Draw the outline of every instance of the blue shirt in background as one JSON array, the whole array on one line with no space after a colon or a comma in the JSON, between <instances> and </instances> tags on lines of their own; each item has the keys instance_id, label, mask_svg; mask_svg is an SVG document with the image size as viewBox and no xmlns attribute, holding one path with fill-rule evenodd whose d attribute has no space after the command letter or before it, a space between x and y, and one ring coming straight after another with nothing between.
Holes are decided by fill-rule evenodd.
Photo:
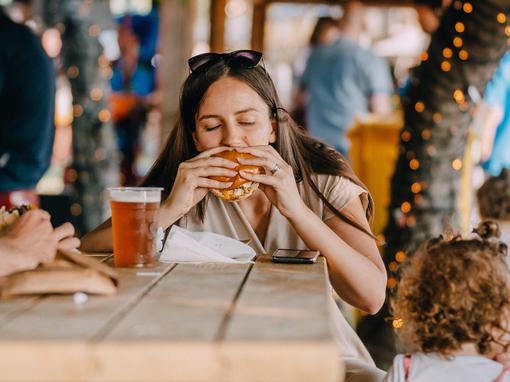
<instances>
[{"instance_id":1,"label":"blue shirt in background","mask_svg":"<svg viewBox=\"0 0 510 382\"><path fill-rule=\"evenodd\" d=\"M0 7L0 192L8 192L23 189L33 189L50 164L54 135L55 73L52 61L46 55L37 36L25 26L15 23L8 18Z\"/></svg>"},{"instance_id":2,"label":"blue shirt in background","mask_svg":"<svg viewBox=\"0 0 510 382\"><path fill-rule=\"evenodd\" d=\"M493 77L487 85L484 95L484 101L491 106L500 106L503 110L503 118L497 128L493 144L493 148L490 157L482 166L490 176L498 176L503 168L510 168L510 52L507 52L503 57Z\"/></svg>"},{"instance_id":3,"label":"blue shirt in background","mask_svg":"<svg viewBox=\"0 0 510 382\"><path fill-rule=\"evenodd\" d=\"M347 38L341 38L331 44L318 46L312 49L306 68L301 81L301 85L308 93L307 126L311 134L317 138L333 146L343 154L347 153L349 146L346 136L346 131L353 125L355 115L365 115L369 110L369 100L372 95L382 93L390 94L394 90L389 68L386 62L369 51L360 47L357 43Z\"/></svg>"}]
</instances>

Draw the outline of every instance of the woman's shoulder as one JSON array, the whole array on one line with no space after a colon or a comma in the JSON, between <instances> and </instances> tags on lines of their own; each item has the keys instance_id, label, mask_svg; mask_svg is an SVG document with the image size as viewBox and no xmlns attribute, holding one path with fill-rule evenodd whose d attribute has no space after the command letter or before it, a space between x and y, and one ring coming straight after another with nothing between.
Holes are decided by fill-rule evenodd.
<instances>
[{"instance_id":1,"label":"woman's shoulder","mask_svg":"<svg viewBox=\"0 0 510 382\"><path fill-rule=\"evenodd\" d=\"M358 193L368 192L363 188L347 177L339 175L325 174L318 173L311 174L311 180L315 183L320 192L326 195L336 191L337 192L355 193L360 194Z\"/></svg>"}]
</instances>

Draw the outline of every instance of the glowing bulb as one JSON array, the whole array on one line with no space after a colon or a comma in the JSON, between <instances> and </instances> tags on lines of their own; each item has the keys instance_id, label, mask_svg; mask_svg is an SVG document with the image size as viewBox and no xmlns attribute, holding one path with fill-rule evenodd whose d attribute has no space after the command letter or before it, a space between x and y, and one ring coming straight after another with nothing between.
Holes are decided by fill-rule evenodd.
<instances>
[{"instance_id":1,"label":"glowing bulb","mask_svg":"<svg viewBox=\"0 0 510 382\"><path fill-rule=\"evenodd\" d=\"M392 272L397 272L399 266L398 263L394 262L390 262L388 266L388 269Z\"/></svg>"},{"instance_id":2,"label":"glowing bulb","mask_svg":"<svg viewBox=\"0 0 510 382\"><path fill-rule=\"evenodd\" d=\"M457 22L455 25L455 30L459 33L463 33L465 30L465 25L461 22Z\"/></svg>"},{"instance_id":3,"label":"glowing bulb","mask_svg":"<svg viewBox=\"0 0 510 382\"><path fill-rule=\"evenodd\" d=\"M406 256L404 251L398 251L395 256L396 261L399 262L403 262L405 260Z\"/></svg>"},{"instance_id":4,"label":"glowing bulb","mask_svg":"<svg viewBox=\"0 0 510 382\"><path fill-rule=\"evenodd\" d=\"M403 213L407 213L410 212L412 207L410 203L408 202L404 202L401 204L401 208L400 208Z\"/></svg>"},{"instance_id":5,"label":"glowing bulb","mask_svg":"<svg viewBox=\"0 0 510 382\"><path fill-rule=\"evenodd\" d=\"M429 140L431 136L431 131L428 129L424 129L421 133L421 135L422 139L427 140Z\"/></svg>"},{"instance_id":6,"label":"glowing bulb","mask_svg":"<svg viewBox=\"0 0 510 382\"><path fill-rule=\"evenodd\" d=\"M463 10L464 12L469 14L470 13L473 11L473 7L471 3L467 2L463 4Z\"/></svg>"},{"instance_id":7,"label":"glowing bulb","mask_svg":"<svg viewBox=\"0 0 510 382\"><path fill-rule=\"evenodd\" d=\"M505 23L506 23L507 18L505 14L503 13L498 13L497 17L497 21L502 24Z\"/></svg>"},{"instance_id":8,"label":"glowing bulb","mask_svg":"<svg viewBox=\"0 0 510 382\"><path fill-rule=\"evenodd\" d=\"M421 183L416 182L411 185L411 191L415 194L419 193L422 189L421 185L419 184Z\"/></svg>"},{"instance_id":9,"label":"glowing bulb","mask_svg":"<svg viewBox=\"0 0 510 382\"><path fill-rule=\"evenodd\" d=\"M392 288L396 287L397 283L397 281L394 277L390 277L389 279L388 277L387 286L388 288Z\"/></svg>"},{"instance_id":10,"label":"glowing bulb","mask_svg":"<svg viewBox=\"0 0 510 382\"><path fill-rule=\"evenodd\" d=\"M417 170L420 166L420 162L416 159L412 159L409 163L410 168L413 170Z\"/></svg>"},{"instance_id":11,"label":"glowing bulb","mask_svg":"<svg viewBox=\"0 0 510 382\"><path fill-rule=\"evenodd\" d=\"M447 61L443 61L441 64L441 69L445 72L449 72L451 69L451 64Z\"/></svg>"},{"instance_id":12,"label":"glowing bulb","mask_svg":"<svg viewBox=\"0 0 510 382\"><path fill-rule=\"evenodd\" d=\"M458 53L460 59L465 61L466 60L469 58L469 53L465 50L463 49L459 51L459 55Z\"/></svg>"},{"instance_id":13,"label":"glowing bulb","mask_svg":"<svg viewBox=\"0 0 510 382\"><path fill-rule=\"evenodd\" d=\"M461 38L457 36L453 40L453 45L458 48L459 48L463 45L463 41L462 38Z\"/></svg>"},{"instance_id":14,"label":"glowing bulb","mask_svg":"<svg viewBox=\"0 0 510 382\"><path fill-rule=\"evenodd\" d=\"M415 110L419 113L423 112L425 108L425 106L423 102L419 101L415 104Z\"/></svg>"},{"instance_id":15,"label":"glowing bulb","mask_svg":"<svg viewBox=\"0 0 510 382\"><path fill-rule=\"evenodd\" d=\"M111 114L109 110L107 109L103 109L99 112L98 116L99 120L104 123L109 121L111 117Z\"/></svg>"},{"instance_id":16,"label":"glowing bulb","mask_svg":"<svg viewBox=\"0 0 510 382\"><path fill-rule=\"evenodd\" d=\"M458 171L462 168L462 164L463 165L461 160L459 159L455 159L452 163L452 168L457 171Z\"/></svg>"},{"instance_id":17,"label":"glowing bulb","mask_svg":"<svg viewBox=\"0 0 510 382\"><path fill-rule=\"evenodd\" d=\"M446 58L451 58L453 54L452 50L449 48L444 48L442 52L443 56Z\"/></svg>"},{"instance_id":18,"label":"glowing bulb","mask_svg":"<svg viewBox=\"0 0 510 382\"><path fill-rule=\"evenodd\" d=\"M421 61L426 61L428 58L429 57L427 52L426 51L422 51L424 52L421 52L420 57Z\"/></svg>"},{"instance_id":19,"label":"glowing bulb","mask_svg":"<svg viewBox=\"0 0 510 382\"><path fill-rule=\"evenodd\" d=\"M405 142L406 142L410 141L411 137L411 133L408 131L404 131L401 135L401 139Z\"/></svg>"},{"instance_id":20,"label":"glowing bulb","mask_svg":"<svg viewBox=\"0 0 510 382\"><path fill-rule=\"evenodd\" d=\"M465 101L465 97L463 91L459 89L456 89L453 94L453 96L454 100L458 103L462 103Z\"/></svg>"}]
</instances>

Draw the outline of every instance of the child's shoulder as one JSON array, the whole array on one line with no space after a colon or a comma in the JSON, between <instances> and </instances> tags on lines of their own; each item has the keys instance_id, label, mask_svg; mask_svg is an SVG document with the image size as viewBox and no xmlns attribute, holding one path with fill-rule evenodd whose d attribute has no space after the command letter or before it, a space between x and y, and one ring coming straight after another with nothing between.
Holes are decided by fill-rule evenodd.
<instances>
[{"instance_id":1,"label":"child's shoulder","mask_svg":"<svg viewBox=\"0 0 510 382\"><path fill-rule=\"evenodd\" d=\"M505 374L501 379L497 379L503 370L502 365L483 356L455 356L447 357L437 353L418 353L407 354L398 354L394 359L392 366L384 382L399 382L412 381L416 382L429 381L441 382L445 381L483 382L492 382L496 381L503 382L510 382L510 372Z\"/></svg>"}]
</instances>

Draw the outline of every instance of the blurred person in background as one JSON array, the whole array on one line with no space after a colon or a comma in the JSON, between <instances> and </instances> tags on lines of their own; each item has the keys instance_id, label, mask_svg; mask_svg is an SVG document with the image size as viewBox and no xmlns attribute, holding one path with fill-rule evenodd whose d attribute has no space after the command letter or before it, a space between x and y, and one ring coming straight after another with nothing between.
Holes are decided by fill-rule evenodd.
<instances>
[{"instance_id":1,"label":"blurred person in background","mask_svg":"<svg viewBox=\"0 0 510 382\"><path fill-rule=\"evenodd\" d=\"M510 168L510 59L510 54L508 51L503 57L495 73L485 89L483 102L479 106L479 111L481 114L482 125L481 146L481 156L482 166L488 175L493 176L498 176L502 170Z\"/></svg>"},{"instance_id":2,"label":"blurred person in background","mask_svg":"<svg viewBox=\"0 0 510 382\"><path fill-rule=\"evenodd\" d=\"M318 18L311 35L309 46L303 49L297 56L293 66L293 82L299 84L305 71L308 59L312 48L331 43L338 39L340 34L338 20L328 16ZM306 129L306 119L307 97L306 92L300 92L298 89L293 100L293 108L291 114L296 123L300 126Z\"/></svg>"},{"instance_id":3,"label":"blurred person in background","mask_svg":"<svg viewBox=\"0 0 510 382\"><path fill-rule=\"evenodd\" d=\"M148 111L159 104L159 98L156 89L156 75L155 68L151 62L155 53L157 34L157 19L153 16L128 16L121 17L118 32L118 42L121 53L120 59L113 63L113 75L111 80L112 90L111 100L112 110L112 117L115 124L119 149L122 155L121 166L121 185L134 185L138 183L139 175L136 170L136 160L140 147L140 137L146 121Z\"/></svg>"},{"instance_id":4,"label":"blurred person in background","mask_svg":"<svg viewBox=\"0 0 510 382\"><path fill-rule=\"evenodd\" d=\"M8 208L21 204L39 204L39 198L34 188L50 164L54 134L55 73L53 65L41 46L39 38L28 28L11 20L0 6L0 176L0 205L4 205Z\"/></svg>"},{"instance_id":5,"label":"blurred person in background","mask_svg":"<svg viewBox=\"0 0 510 382\"><path fill-rule=\"evenodd\" d=\"M339 36L331 42L313 48L301 81L302 92L306 92L308 97L307 120L307 127L313 136L332 145L343 155L347 155L349 147L346 133L353 124L356 115L364 116L369 112L386 115L392 111L391 102L391 95L393 91L393 84L388 64L370 51L360 47L357 41L362 30L362 21L363 9L361 4L357 2L352 2L345 5L345 13L339 24L340 32Z\"/></svg>"}]
</instances>

